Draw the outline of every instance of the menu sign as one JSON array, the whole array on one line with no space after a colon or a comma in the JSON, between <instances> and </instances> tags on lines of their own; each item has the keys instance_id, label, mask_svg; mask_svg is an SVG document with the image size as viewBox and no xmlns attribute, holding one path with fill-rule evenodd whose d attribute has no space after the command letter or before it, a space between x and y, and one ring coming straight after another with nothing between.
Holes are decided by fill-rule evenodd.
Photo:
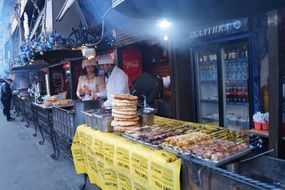
<instances>
[{"instance_id":1,"label":"menu sign","mask_svg":"<svg viewBox=\"0 0 285 190\"><path fill-rule=\"evenodd\" d=\"M213 36L227 35L237 33L248 30L248 19L246 18L243 18L239 19L235 19L225 22L212 25L206 26L200 29L193 31L192 30L189 34L189 38L191 39L194 39Z\"/></svg>"}]
</instances>

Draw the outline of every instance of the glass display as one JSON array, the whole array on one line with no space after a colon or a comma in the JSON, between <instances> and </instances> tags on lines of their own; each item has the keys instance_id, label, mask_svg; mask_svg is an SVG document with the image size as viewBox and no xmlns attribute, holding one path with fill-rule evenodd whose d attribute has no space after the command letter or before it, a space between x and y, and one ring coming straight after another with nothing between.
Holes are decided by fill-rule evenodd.
<instances>
[{"instance_id":1,"label":"glass display","mask_svg":"<svg viewBox=\"0 0 285 190\"><path fill-rule=\"evenodd\" d=\"M248 48L246 43L237 43L222 47L224 63L223 72L225 77L223 82L225 87L225 93L226 97L225 106L225 115L226 121L225 125L229 128L233 129L238 130L242 127L247 128L249 127L249 114L248 91L248 64L249 66L248 57Z\"/></svg>"},{"instance_id":2,"label":"glass display","mask_svg":"<svg viewBox=\"0 0 285 190\"><path fill-rule=\"evenodd\" d=\"M221 44L197 48L195 52L197 85L198 109L198 122L219 125L219 124L232 129L237 130L249 127L249 112L248 83L249 75L248 68L249 62L248 47L248 43L246 42L239 42L229 43L226 45ZM223 120L221 123L221 114L223 114ZM220 100L219 101L219 97L224 99Z\"/></svg>"},{"instance_id":3,"label":"glass display","mask_svg":"<svg viewBox=\"0 0 285 190\"><path fill-rule=\"evenodd\" d=\"M201 123L205 123L218 124L219 122L218 92L217 73L217 54L216 49L213 50L209 49L205 49L197 53L197 59L198 59L197 63L198 73L198 81L199 79L198 86L199 100L198 107L200 114L200 121Z\"/></svg>"}]
</instances>

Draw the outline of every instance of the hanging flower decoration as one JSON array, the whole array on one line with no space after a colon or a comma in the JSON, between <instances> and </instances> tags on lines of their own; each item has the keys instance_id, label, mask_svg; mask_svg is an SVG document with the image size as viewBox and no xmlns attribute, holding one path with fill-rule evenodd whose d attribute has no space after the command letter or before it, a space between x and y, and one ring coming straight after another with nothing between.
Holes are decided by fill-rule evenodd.
<instances>
[{"instance_id":1,"label":"hanging flower decoration","mask_svg":"<svg viewBox=\"0 0 285 190\"><path fill-rule=\"evenodd\" d=\"M100 41L101 35L101 31L93 31L89 29L83 28L75 30L69 35L67 39L63 36L55 31L47 35L42 34L35 38L30 41L26 41L25 43L21 45L20 50L18 56L14 58L13 63L14 66L23 66L28 64L32 64L32 60L37 53L43 54L45 52L51 50L67 48L76 48L82 45L90 44L94 44ZM115 45L115 39L111 32L106 32L101 42L94 47L100 51L104 51L109 49Z\"/></svg>"},{"instance_id":2,"label":"hanging flower decoration","mask_svg":"<svg viewBox=\"0 0 285 190\"><path fill-rule=\"evenodd\" d=\"M13 65L17 65L22 66L29 64L37 52L38 53L42 53L49 50L62 49L68 47L68 45L65 37L61 35L54 31L50 34L46 35L42 35L38 36L38 37L26 42L20 46L20 50L18 56L14 58L13 63Z\"/></svg>"}]
</instances>

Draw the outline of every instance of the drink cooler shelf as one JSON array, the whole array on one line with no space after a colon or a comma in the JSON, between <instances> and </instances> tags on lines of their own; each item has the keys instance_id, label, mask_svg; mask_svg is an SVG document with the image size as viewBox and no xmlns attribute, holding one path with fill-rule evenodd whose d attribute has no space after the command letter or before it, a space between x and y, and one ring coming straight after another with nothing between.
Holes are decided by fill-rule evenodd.
<instances>
[{"instance_id":1,"label":"drink cooler shelf","mask_svg":"<svg viewBox=\"0 0 285 190\"><path fill-rule=\"evenodd\" d=\"M235 120L227 119L227 124L231 125L240 126L249 126L249 121L245 121ZM218 122L220 120L217 118L203 117L200 119L205 120L206 120Z\"/></svg>"},{"instance_id":2,"label":"drink cooler shelf","mask_svg":"<svg viewBox=\"0 0 285 190\"><path fill-rule=\"evenodd\" d=\"M226 104L233 105L238 105L247 106L250 104L247 102L228 102L227 100ZM201 99L201 102L206 103L219 103L219 101L218 100L206 99Z\"/></svg>"}]
</instances>

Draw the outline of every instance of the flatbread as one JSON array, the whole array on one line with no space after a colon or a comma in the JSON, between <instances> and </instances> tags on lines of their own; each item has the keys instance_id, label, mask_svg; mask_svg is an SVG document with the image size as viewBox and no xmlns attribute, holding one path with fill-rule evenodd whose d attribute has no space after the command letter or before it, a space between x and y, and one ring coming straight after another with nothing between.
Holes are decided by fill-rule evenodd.
<instances>
[{"instance_id":1,"label":"flatbread","mask_svg":"<svg viewBox=\"0 0 285 190\"><path fill-rule=\"evenodd\" d=\"M113 99L112 102L116 103L120 103L133 104L137 104L138 101L136 100L127 100L117 99Z\"/></svg>"},{"instance_id":2,"label":"flatbread","mask_svg":"<svg viewBox=\"0 0 285 190\"><path fill-rule=\"evenodd\" d=\"M124 118L119 118L115 117L114 120L117 121L138 121L139 119L139 117L131 118L126 118L128 119Z\"/></svg>"},{"instance_id":3,"label":"flatbread","mask_svg":"<svg viewBox=\"0 0 285 190\"><path fill-rule=\"evenodd\" d=\"M137 100L139 99L137 98L139 97L128 94L113 94L112 97L112 99L127 100L132 100L130 101L134 100L132 101Z\"/></svg>"},{"instance_id":4,"label":"flatbread","mask_svg":"<svg viewBox=\"0 0 285 190\"><path fill-rule=\"evenodd\" d=\"M112 116L116 118L124 118L122 119L135 118L139 116L137 114L129 115L125 115L114 113L112 111Z\"/></svg>"},{"instance_id":5,"label":"flatbread","mask_svg":"<svg viewBox=\"0 0 285 190\"><path fill-rule=\"evenodd\" d=\"M117 126L113 128L113 131L122 132L123 132L134 129L139 128L138 126L136 127L117 127Z\"/></svg>"},{"instance_id":6,"label":"flatbread","mask_svg":"<svg viewBox=\"0 0 285 190\"><path fill-rule=\"evenodd\" d=\"M138 122L136 121L117 121L113 120L111 123L111 126L124 126L128 127L137 126L138 124Z\"/></svg>"},{"instance_id":7,"label":"flatbread","mask_svg":"<svg viewBox=\"0 0 285 190\"><path fill-rule=\"evenodd\" d=\"M112 113L123 115L127 115L136 116L137 114L137 112L135 111L128 111L124 112L126 111L112 110Z\"/></svg>"},{"instance_id":8,"label":"flatbread","mask_svg":"<svg viewBox=\"0 0 285 190\"><path fill-rule=\"evenodd\" d=\"M135 106L136 107L132 106L134 107L127 106L117 107L119 106L114 106L113 105L112 110L119 111L127 112L131 111L136 112L137 111L137 107Z\"/></svg>"},{"instance_id":9,"label":"flatbread","mask_svg":"<svg viewBox=\"0 0 285 190\"><path fill-rule=\"evenodd\" d=\"M114 101L113 99L112 104L112 106L123 107L130 107L128 106L135 108L133 107L137 107L137 102L135 101L131 102L126 100L118 101Z\"/></svg>"},{"instance_id":10,"label":"flatbread","mask_svg":"<svg viewBox=\"0 0 285 190\"><path fill-rule=\"evenodd\" d=\"M127 107L136 108L137 106L137 104L133 104L119 103L113 103L112 101L112 106L119 107Z\"/></svg>"}]
</instances>

